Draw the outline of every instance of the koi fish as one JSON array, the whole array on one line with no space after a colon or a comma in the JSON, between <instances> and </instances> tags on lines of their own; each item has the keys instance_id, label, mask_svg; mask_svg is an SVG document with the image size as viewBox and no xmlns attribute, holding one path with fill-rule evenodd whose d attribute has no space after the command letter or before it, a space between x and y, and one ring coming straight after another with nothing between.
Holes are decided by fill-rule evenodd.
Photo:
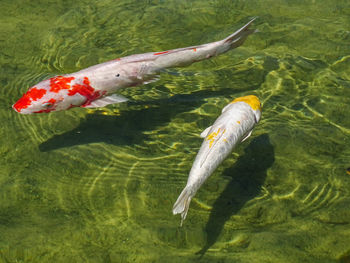
<instances>
[{"instance_id":1,"label":"koi fish","mask_svg":"<svg viewBox=\"0 0 350 263\"><path fill-rule=\"evenodd\" d=\"M255 18L234 33L223 40L201 45L159 52L153 52L128 56L92 66L74 73L54 77L40 82L32 87L12 106L14 110L22 114L43 113L65 110L75 107L84 107L88 108L99 107L103 107L107 105L127 101L128 99L114 93L121 88L130 87L148 83L157 80L157 75L164 69L172 67L186 66L196 62L216 56L241 45L245 40L255 30L249 29L250 24L254 21Z\"/></svg>"},{"instance_id":2,"label":"koi fish","mask_svg":"<svg viewBox=\"0 0 350 263\"><path fill-rule=\"evenodd\" d=\"M179 196L173 207L173 214L181 214L181 226L185 219L188 211L191 200L201 186L206 180L215 170L232 151L237 144L246 140L251 134L254 127L259 121L261 117L261 104L258 98L252 95L237 98L223 108L222 113L216 120L213 125L204 130L201 134L201 138L205 138L196 157L190 172L187 183L185 187Z\"/></svg>"}]
</instances>

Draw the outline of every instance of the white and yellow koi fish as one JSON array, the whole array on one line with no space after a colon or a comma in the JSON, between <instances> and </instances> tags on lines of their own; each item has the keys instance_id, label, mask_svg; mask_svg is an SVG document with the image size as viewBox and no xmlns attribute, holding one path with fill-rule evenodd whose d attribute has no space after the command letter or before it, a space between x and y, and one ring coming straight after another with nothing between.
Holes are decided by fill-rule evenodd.
<instances>
[{"instance_id":1,"label":"white and yellow koi fish","mask_svg":"<svg viewBox=\"0 0 350 263\"><path fill-rule=\"evenodd\" d=\"M173 67L186 66L196 62L216 56L236 47L240 46L249 35L255 31L248 28L254 20L253 19L234 33L223 40L201 45L159 52L155 52L133 55L117 59L93 66L74 73L55 77L42 81L32 87L13 105L13 109L18 112L23 114L42 113L65 110L75 107L103 107L110 104L123 102L128 99L114 94L120 88L130 87L139 85L154 81L162 69Z\"/></svg>"},{"instance_id":2,"label":"white and yellow koi fish","mask_svg":"<svg viewBox=\"0 0 350 263\"><path fill-rule=\"evenodd\" d=\"M259 121L261 117L261 104L258 98L252 95L237 98L223 108L222 113L216 120L213 125L209 127L202 132L201 137L205 138L196 157L190 172L187 183L185 187L179 196L173 207L173 215L181 213L181 226L187 214L191 200L201 186L220 164L232 151L237 144L247 139L251 134L254 127Z\"/></svg>"}]
</instances>

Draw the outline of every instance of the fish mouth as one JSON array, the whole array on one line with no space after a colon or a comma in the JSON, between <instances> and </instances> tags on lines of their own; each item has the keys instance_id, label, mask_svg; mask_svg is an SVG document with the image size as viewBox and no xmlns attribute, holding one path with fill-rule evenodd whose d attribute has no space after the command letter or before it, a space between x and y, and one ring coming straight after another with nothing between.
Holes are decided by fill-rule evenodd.
<instances>
[{"instance_id":1,"label":"fish mouth","mask_svg":"<svg viewBox=\"0 0 350 263\"><path fill-rule=\"evenodd\" d=\"M17 104L13 104L12 107L16 112L21 113L19 109L18 110L16 106L15 105Z\"/></svg>"},{"instance_id":2,"label":"fish mouth","mask_svg":"<svg viewBox=\"0 0 350 263\"><path fill-rule=\"evenodd\" d=\"M16 104L13 104L12 107L17 113L24 114L30 114L32 113L25 110L26 109L21 109L17 107L16 108Z\"/></svg>"}]
</instances>

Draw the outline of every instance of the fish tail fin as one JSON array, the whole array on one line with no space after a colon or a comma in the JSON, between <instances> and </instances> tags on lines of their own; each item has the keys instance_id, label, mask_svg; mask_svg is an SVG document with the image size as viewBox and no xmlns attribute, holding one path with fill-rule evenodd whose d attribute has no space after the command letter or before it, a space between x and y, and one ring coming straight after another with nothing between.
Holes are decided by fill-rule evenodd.
<instances>
[{"instance_id":1,"label":"fish tail fin","mask_svg":"<svg viewBox=\"0 0 350 263\"><path fill-rule=\"evenodd\" d=\"M227 46L228 50L231 49L235 48L243 44L247 37L251 34L257 32L257 30L249 28L252 23L257 17L256 17L252 19L246 24L238 30L229 36L222 40L223 45L226 46Z\"/></svg>"},{"instance_id":2,"label":"fish tail fin","mask_svg":"<svg viewBox=\"0 0 350 263\"><path fill-rule=\"evenodd\" d=\"M181 193L178 198L173 207L173 215L181 213L181 221L180 226L182 226L184 220L185 220L189 207L190 203L192 198L190 188L189 186L186 186Z\"/></svg>"}]
</instances>

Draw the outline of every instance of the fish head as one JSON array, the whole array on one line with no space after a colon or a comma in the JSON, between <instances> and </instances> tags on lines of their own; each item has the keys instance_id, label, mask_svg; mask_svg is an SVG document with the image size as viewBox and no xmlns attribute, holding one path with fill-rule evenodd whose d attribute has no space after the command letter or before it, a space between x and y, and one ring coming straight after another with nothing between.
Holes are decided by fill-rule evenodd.
<instances>
[{"instance_id":1,"label":"fish head","mask_svg":"<svg viewBox=\"0 0 350 263\"><path fill-rule=\"evenodd\" d=\"M253 112L255 116L256 122L257 123L260 121L261 115L262 110L261 103L257 96L253 95L246 95L248 96L239 97L232 101L232 103L241 102L243 102L249 105Z\"/></svg>"},{"instance_id":2,"label":"fish head","mask_svg":"<svg viewBox=\"0 0 350 263\"><path fill-rule=\"evenodd\" d=\"M67 96L67 90L63 90L58 92L52 92L49 81L45 80L30 88L12 107L16 112L23 114L46 113L50 112L55 111L65 110L70 108L74 105L77 106L76 102L72 101L72 97Z\"/></svg>"},{"instance_id":3,"label":"fish head","mask_svg":"<svg viewBox=\"0 0 350 263\"><path fill-rule=\"evenodd\" d=\"M47 113L54 111L60 111L69 109L75 107L83 106L86 104L99 97L101 94L97 92L90 86L87 78L85 78L79 82L73 82L74 77L68 77L59 76L43 81L32 87L12 106L15 111L22 114Z\"/></svg>"}]
</instances>

